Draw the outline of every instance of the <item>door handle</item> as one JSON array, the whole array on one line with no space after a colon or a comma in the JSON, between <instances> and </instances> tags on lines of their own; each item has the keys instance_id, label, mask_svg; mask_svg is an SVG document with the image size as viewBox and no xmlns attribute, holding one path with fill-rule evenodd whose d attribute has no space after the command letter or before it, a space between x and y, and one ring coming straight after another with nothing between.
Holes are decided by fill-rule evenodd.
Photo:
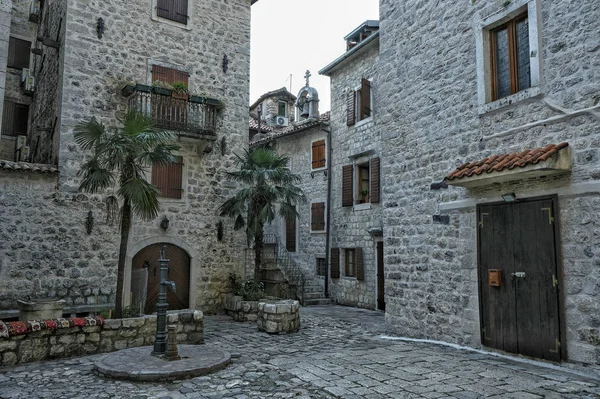
<instances>
[{"instance_id":1,"label":"door handle","mask_svg":"<svg viewBox=\"0 0 600 399\"><path fill-rule=\"evenodd\" d=\"M514 279L515 277L518 278L524 278L526 277L526 273L524 272L513 272L515 273L511 273L511 275Z\"/></svg>"}]
</instances>

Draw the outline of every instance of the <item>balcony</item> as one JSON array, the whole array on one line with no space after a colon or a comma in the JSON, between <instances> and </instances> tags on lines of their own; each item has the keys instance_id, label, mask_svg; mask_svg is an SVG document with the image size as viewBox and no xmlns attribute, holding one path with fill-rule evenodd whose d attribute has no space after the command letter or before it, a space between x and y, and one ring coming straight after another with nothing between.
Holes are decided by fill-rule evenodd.
<instances>
[{"instance_id":1,"label":"balcony","mask_svg":"<svg viewBox=\"0 0 600 399\"><path fill-rule=\"evenodd\" d=\"M122 91L123 96L128 97L129 109L152 116L155 127L167 130L173 131L179 136L212 141L216 140L216 126L222 104L219 100L197 96L178 96L170 90L138 84L125 86Z\"/></svg>"}]
</instances>

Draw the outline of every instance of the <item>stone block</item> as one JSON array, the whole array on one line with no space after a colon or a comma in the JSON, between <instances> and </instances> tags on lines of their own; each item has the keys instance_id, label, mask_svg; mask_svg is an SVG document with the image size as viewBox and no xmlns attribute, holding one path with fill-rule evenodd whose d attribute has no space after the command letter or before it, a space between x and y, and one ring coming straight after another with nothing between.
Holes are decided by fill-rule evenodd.
<instances>
[{"instance_id":1,"label":"stone block","mask_svg":"<svg viewBox=\"0 0 600 399\"><path fill-rule=\"evenodd\" d=\"M91 342L96 342L94 343L100 342L100 334L98 333L88 333L87 336L86 341Z\"/></svg>"},{"instance_id":2,"label":"stone block","mask_svg":"<svg viewBox=\"0 0 600 399\"><path fill-rule=\"evenodd\" d=\"M123 319L122 322L122 327L127 328L138 328L144 325L145 320L141 317L139 318L135 318Z\"/></svg>"},{"instance_id":3,"label":"stone block","mask_svg":"<svg viewBox=\"0 0 600 399\"><path fill-rule=\"evenodd\" d=\"M109 329L117 329L121 328L122 324L122 323L121 319L108 319L107 321L106 319L103 328L104 330Z\"/></svg>"},{"instance_id":4,"label":"stone block","mask_svg":"<svg viewBox=\"0 0 600 399\"><path fill-rule=\"evenodd\" d=\"M196 322L203 322L203 312L197 310L193 312L193 320Z\"/></svg>"},{"instance_id":5,"label":"stone block","mask_svg":"<svg viewBox=\"0 0 600 399\"><path fill-rule=\"evenodd\" d=\"M123 339L119 340L116 340L114 343L114 349L117 350L121 350L127 348L127 340Z\"/></svg>"},{"instance_id":6,"label":"stone block","mask_svg":"<svg viewBox=\"0 0 600 399\"><path fill-rule=\"evenodd\" d=\"M179 319L179 315L176 313L170 313L168 314L167 315L167 323L170 324L175 324L177 323Z\"/></svg>"},{"instance_id":7,"label":"stone block","mask_svg":"<svg viewBox=\"0 0 600 399\"><path fill-rule=\"evenodd\" d=\"M119 331L119 337L127 338L131 338L136 336L138 335L138 331L135 329L123 329Z\"/></svg>"},{"instance_id":8,"label":"stone block","mask_svg":"<svg viewBox=\"0 0 600 399\"><path fill-rule=\"evenodd\" d=\"M13 365L17 363L17 357L16 353L12 352L6 352L2 354L2 359L1 364L4 366L8 366Z\"/></svg>"},{"instance_id":9,"label":"stone block","mask_svg":"<svg viewBox=\"0 0 600 399\"><path fill-rule=\"evenodd\" d=\"M0 340L0 352L3 352L13 350L17 348L17 342L16 342L12 340Z\"/></svg>"}]
</instances>

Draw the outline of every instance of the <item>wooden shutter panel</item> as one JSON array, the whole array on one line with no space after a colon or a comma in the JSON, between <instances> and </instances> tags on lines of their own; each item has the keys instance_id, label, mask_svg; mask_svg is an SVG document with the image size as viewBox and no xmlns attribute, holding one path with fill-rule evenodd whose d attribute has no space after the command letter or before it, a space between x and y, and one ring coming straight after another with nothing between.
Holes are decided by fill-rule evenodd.
<instances>
[{"instance_id":1,"label":"wooden shutter panel","mask_svg":"<svg viewBox=\"0 0 600 399\"><path fill-rule=\"evenodd\" d=\"M360 121L371 116L370 101L371 96L370 94L371 90L371 86L369 80L363 78L361 82L360 99L360 103L361 107L360 112Z\"/></svg>"},{"instance_id":2,"label":"wooden shutter panel","mask_svg":"<svg viewBox=\"0 0 600 399\"><path fill-rule=\"evenodd\" d=\"M380 158L378 157L370 160L370 203L380 203Z\"/></svg>"},{"instance_id":3,"label":"wooden shutter panel","mask_svg":"<svg viewBox=\"0 0 600 399\"><path fill-rule=\"evenodd\" d=\"M317 230L317 216L318 218L317 211L318 213L317 206L318 205L317 203L313 203L312 205L311 203L311 230L313 230L313 231Z\"/></svg>"},{"instance_id":4,"label":"wooden shutter panel","mask_svg":"<svg viewBox=\"0 0 600 399\"><path fill-rule=\"evenodd\" d=\"M162 164L154 164L152 170L152 184L160 190L162 197L180 199L182 195L182 174L183 166L182 157L177 157L177 161L172 163Z\"/></svg>"},{"instance_id":5,"label":"wooden shutter panel","mask_svg":"<svg viewBox=\"0 0 600 399\"><path fill-rule=\"evenodd\" d=\"M321 202L322 203L315 203L311 204L311 230L316 231L321 231L325 230L325 216L324 212L325 208L325 203Z\"/></svg>"},{"instance_id":6,"label":"wooden shutter panel","mask_svg":"<svg viewBox=\"0 0 600 399\"><path fill-rule=\"evenodd\" d=\"M152 81L159 81L167 83L182 82L188 85L189 81L189 74L186 72L171 68L161 66L157 65L152 65Z\"/></svg>"},{"instance_id":7,"label":"wooden shutter panel","mask_svg":"<svg viewBox=\"0 0 600 399\"><path fill-rule=\"evenodd\" d=\"M13 37L9 37L9 49L8 53L7 66L9 67L21 69L24 68L29 68L30 54L31 46L31 42Z\"/></svg>"},{"instance_id":8,"label":"wooden shutter panel","mask_svg":"<svg viewBox=\"0 0 600 399\"><path fill-rule=\"evenodd\" d=\"M173 0L157 0L157 16L160 17L164 18L171 19L172 13Z\"/></svg>"},{"instance_id":9,"label":"wooden shutter panel","mask_svg":"<svg viewBox=\"0 0 600 399\"><path fill-rule=\"evenodd\" d=\"M2 135L9 136L27 135L29 112L29 105L16 103L5 99L3 108Z\"/></svg>"},{"instance_id":10,"label":"wooden shutter panel","mask_svg":"<svg viewBox=\"0 0 600 399\"><path fill-rule=\"evenodd\" d=\"M339 248L331 248L330 252L331 272L331 278L339 279L340 275L340 259Z\"/></svg>"},{"instance_id":11,"label":"wooden shutter panel","mask_svg":"<svg viewBox=\"0 0 600 399\"><path fill-rule=\"evenodd\" d=\"M364 281L364 277L365 273L364 274L363 255L362 248L355 248L355 258L356 272L356 276L357 280Z\"/></svg>"},{"instance_id":12,"label":"wooden shutter panel","mask_svg":"<svg viewBox=\"0 0 600 399\"><path fill-rule=\"evenodd\" d=\"M342 207L353 206L353 165L347 165L343 167L342 180Z\"/></svg>"},{"instance_id":13,"label":"wooden shutter panel","mask_svg":"<svg viewBox=\"0 0 600 399\"><path fill-rule=\"evenodd\" d=\"M326 162L325 155L325 140L321 140L312 143L312 169L320 168L325 166Z\"/></svg>"},{"instance_id":14,"label":"wooden shutter panel","mask_svg":"<svg viewBox=\"0 0 600 399\"><path fill-rule=\"evenodd\" d=\"M294 218L290 220L286 219L286 249L290 252L296 252L296 219L294 216Z\"/></svg>"},{"instance_id":15,"label":"wooden shutter panel","mask_svg":"<svg viewBox=\"0 0 600 399\"><path fill-rule=\"evenodd\" d=\"M355 103L356 99L355 96L357 94L353 90L348 93L347 100L347 125L350 126L355 124Z\"/></svg>"},{"instance_id":16,"label":"wooden shutter panel","mask_svg":"<svg viewBox=\"0 0 600 399\"><path fill-rule=\"evenodd\" d=\"M188 19L188 0L174 0L174 3L173 20L187 25Z\"/></svg>"}]
</instances>

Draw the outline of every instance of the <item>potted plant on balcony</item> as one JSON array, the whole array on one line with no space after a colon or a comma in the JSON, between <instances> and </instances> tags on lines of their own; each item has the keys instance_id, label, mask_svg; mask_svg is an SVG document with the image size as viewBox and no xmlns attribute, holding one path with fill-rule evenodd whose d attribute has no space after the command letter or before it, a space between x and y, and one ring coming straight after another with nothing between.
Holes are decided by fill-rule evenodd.
<instances>
[{"instance_id":1,"label":"potted plant on balcony","mask_svg":"<svg viewBox=\"0 0 600 399\"><path fill-rule=\"evenodd\" d=\"M172 96L175 98L179 98L183 99L188 100L189 96L188 86L186 83L178 81L179 82L174 82L171 84L173 91L173 92Z\"/></svg>"},{"instance_id":2,"label":"potted plant on balcony","mask_svg":"<svg viewBox=\"0 0 600 399\"><path fill-rule=\"evenodd\" d=\"M369 190L367 189L365 189L360 192L362 199L361 198L361 203L368 203L370 200L369 194Z\"/></svg>"},{"instance_id":3,"label":"potted plant on balcony","mask_svg":"<svg viewBox=\"0 0 600 399\"><path fill-rule=\"evenodd\" d=\"M156 80L158 81L153 81L152 85L154 93L165 96L171 96L173 92L173 88L172 85L166 82L160 81Z\"/></svg>"}]
</instances>

